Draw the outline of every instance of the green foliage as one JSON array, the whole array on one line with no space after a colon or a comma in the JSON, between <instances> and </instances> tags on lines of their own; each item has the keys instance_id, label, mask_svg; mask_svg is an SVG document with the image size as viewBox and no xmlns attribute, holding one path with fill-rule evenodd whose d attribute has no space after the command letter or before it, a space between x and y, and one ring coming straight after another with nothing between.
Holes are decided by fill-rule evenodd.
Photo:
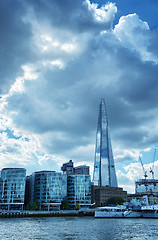
<instances>
[{"instance_id":1,"label":"green foliage","mask_svg":"<svg viewBox=\"0 0 158 240\"><path fill-rule=\"evenodd\" d=\"M77 202L74 208L75 210L79 210L80 208L79 202L78 204Z\"/></svg>"},{"instance_id":2,"label":"green foliage","mask_svg":"<svg viewBox=\"0 0 158 240\"><path fill-rule=\"evenodd\" d=\"M69 202L68 200L63 200L60 207L61 210L69 210L70 209Z\"/></svg>"},{"instance_id":3,"label":"green foliage","mask_svg":"<svg viewBox=\"0 0 158 240\"><path fill-rule=\"evenodd\" d=\"M120 197L112 197L108 199L106 203L107 205L111 204L115 205L120 204L118 205L123 204L124 200Z\"/></svg>"},{"instance_id":4,"label":"green foliage","mask_svg":"<svg viewBox=\"0 0 158 240\"><path fill-rule=\"evenodd\" d=\"M31 201L30 201L27 206L27 210L39 210L39 206L37 202Z\"/></svg>"}]
</instances>

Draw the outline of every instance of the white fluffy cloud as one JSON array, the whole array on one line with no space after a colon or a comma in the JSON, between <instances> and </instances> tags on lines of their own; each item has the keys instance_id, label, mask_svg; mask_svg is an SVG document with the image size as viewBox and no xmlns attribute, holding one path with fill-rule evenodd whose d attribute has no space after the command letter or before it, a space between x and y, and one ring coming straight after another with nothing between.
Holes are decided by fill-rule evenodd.
<instances>
[{"instance_id":1,"label":"white fluffy cloud","mask_svg":"<svg viewBox=\"0 0 158 240\"><path fill-rule=\"evenodd\" d=\"M148 43L149 45L149 40L150 30L148 25L147 22L145 22L141 21L141 20L137 14L129 14L129 15L121 17L118 24L116 25L114 29L114 33L120 41L123 46L133 51L137 51L140 55L143 61L144 60L153 60L152 57L148 51L147 52Z\"/></svg>"},{"instance_id":2,"label":"white fluffy cloud","mask_svg":"<svg viewBox=\"0 0 158 240\"><path fill-rule=\"evenodd\" d=\"M114 20L116 12L117 12L117 8L116 7L113 3L109 3L100 7L101 8L98 8L98 4L94 3L90 3L90 1L89 0L85 0L84 4L88 6L89 11L91 12L93 17L94 17L94 21L98 22L102 22L106 24L107 23L109 22L111 25L112 28L112 24Z\"/></svg>"}]
</instances>

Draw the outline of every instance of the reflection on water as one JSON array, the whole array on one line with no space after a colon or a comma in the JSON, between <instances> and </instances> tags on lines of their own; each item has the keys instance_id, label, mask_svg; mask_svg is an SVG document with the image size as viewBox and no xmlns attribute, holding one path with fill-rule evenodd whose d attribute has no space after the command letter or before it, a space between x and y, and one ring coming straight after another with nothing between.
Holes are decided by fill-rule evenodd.
<instances>
[{"instance_id":1,"label":"reflection on water","mask_svg":"<svg viewBox=\"0 0 158 240\"><path fill-rule=\"evenodd\" d=\"M158 240L158 219L96 219L92 217L86 217L82 218L74 217L52 217L48 218L30 218L8 219L0 219L0 239L3 240L120 240L124 239L141 240L147 239L154 240Z\"/></svg>"}]
</instances>

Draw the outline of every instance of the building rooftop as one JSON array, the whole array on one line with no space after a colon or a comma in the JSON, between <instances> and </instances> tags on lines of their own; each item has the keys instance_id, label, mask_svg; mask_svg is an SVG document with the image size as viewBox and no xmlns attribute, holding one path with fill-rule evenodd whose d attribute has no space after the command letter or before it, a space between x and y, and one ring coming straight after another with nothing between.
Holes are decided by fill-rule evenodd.
<instances>
[{"instance_id":1,"label":"building rooftop","mask_svg":"<svg viewBox=\"0 0 158 240\"><path fill-rule=\"evenodd\" d=\"M153 182L158 183L158 179L140 179L135 181L137 184L138 182L142 183L147 182L152 183Z\"/></svg>"},{"instance_id":2,"label":"building rooftop","mask_svg":"<svg viewBox=\"0 0 158 240\"><path fill-rule=\"evenodd\" d=\"M1 170L27 170L24 168L4 168Z\"/></svg>"},{"instance_id":3,"label":"building rooftop","mask_svg":"<svg viewBox=\"0 0 158 240\"><path fill-rule=\"evenodd\" d=\"M37 171L33 173L53 173L51 172L55 173L57 172L53 171L47 170L43 170L41 171Z\"/></svg>"}]
</instances>

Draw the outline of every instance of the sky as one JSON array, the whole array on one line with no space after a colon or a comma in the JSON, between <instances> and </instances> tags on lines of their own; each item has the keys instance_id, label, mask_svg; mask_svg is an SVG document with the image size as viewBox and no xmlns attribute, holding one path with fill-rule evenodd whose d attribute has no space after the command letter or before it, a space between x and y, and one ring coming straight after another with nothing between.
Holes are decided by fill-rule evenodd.
<instances>
[{"instance_id":1,"label":"sky","mask_svg":"<svg viewBox=\"0 0 158 240\"><path fill-rule=\"evenodd\" d=\"M44 170L51 170L60 171L61 165L71 159L74 161L75 166L86 164L90 166L91 174L93 170L97 122L100 99L104 98L106 103L117 176L119 186L130 192L134 192L135 180L143 177L142 167L137 157L141 156L145 168L148 173L148 177L151 178L150 169L153 160L154 150L158 145L158 78L158 21L157 16L158 2L154 0L119 0L113 1L65 0L16 0L12 1L6 0L0 0L0 7L0 130L0 169L7 167L26 167L28 175L35 171ZM158 156L156 156L154 165L155 175L158 179Z\"/></svg>"}]
</instances>

